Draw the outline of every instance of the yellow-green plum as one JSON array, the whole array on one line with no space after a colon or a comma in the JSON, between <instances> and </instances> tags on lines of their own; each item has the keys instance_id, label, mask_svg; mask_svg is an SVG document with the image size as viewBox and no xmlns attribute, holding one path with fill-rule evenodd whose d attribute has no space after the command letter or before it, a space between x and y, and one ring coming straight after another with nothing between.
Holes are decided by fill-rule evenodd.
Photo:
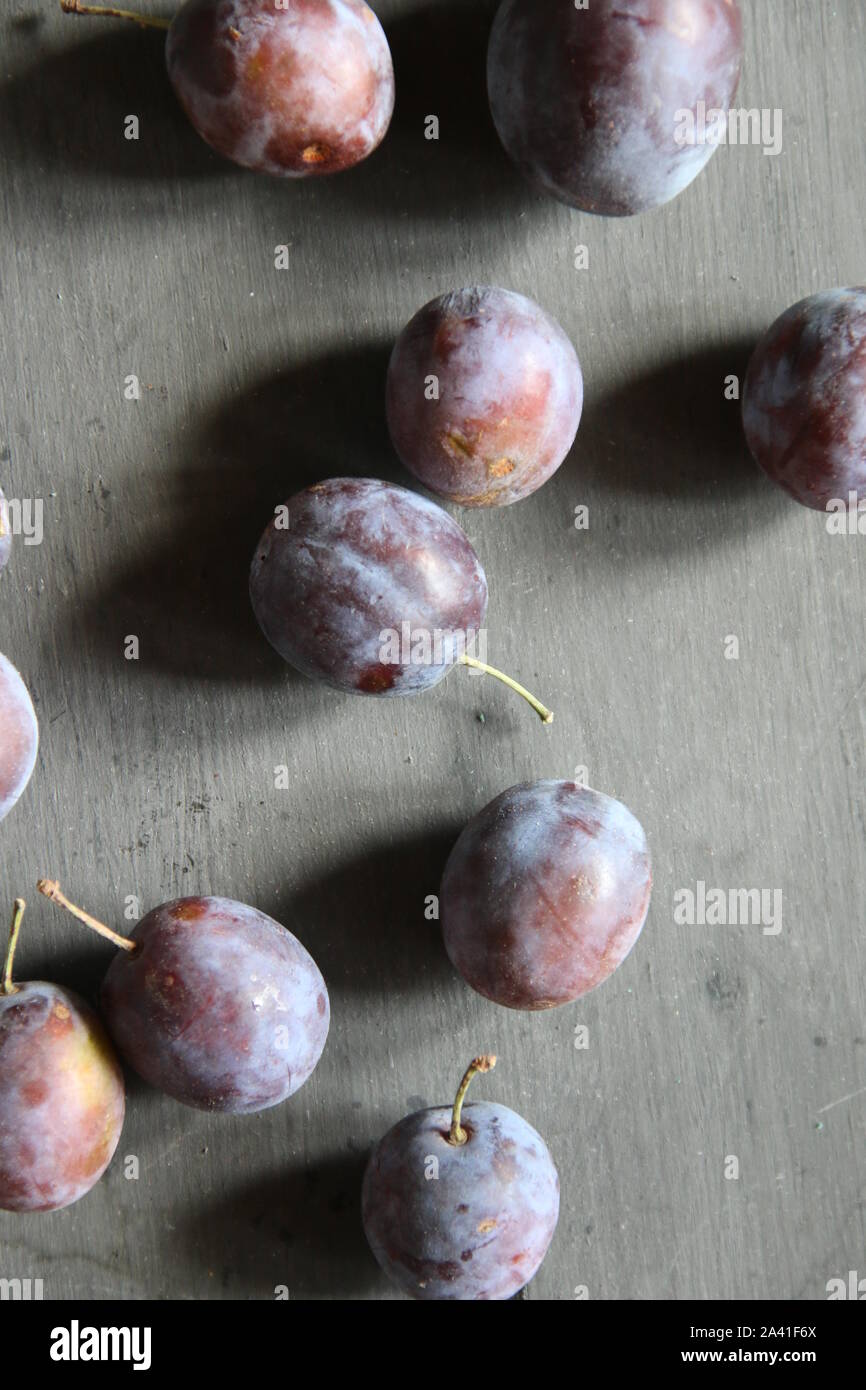
<instances>
[{"instance_id":1,"label":"yellow-green plum","mask_svg":"<svg viewBox=\"0 0 866 1390\"><path fill-rule=\"evenodd\" d=\"M24 903L18 899L0 991L0 1209L16 1212L49 1212L68 1206L86 1194L104 1173L118 1144L124 1117L124 1085L121 1069L101 1023L86 1003L71 991L47 982L12 983L12 960Z\"/></svg>"}]
</instances>

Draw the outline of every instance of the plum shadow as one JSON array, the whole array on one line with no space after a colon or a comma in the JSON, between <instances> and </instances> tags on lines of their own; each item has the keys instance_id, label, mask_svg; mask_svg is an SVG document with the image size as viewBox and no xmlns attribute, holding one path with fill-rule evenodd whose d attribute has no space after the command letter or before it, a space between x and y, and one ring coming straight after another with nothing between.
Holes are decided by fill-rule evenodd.
<instances>
[{"instance_id":1,"label":"plum shadow","mask_svg":"<svg viewBox=\"0 0 866 1390\"><path fill-rule=\"evenodd\" d=\"M85 18L68 16L68 47L36 56L29 67L0 86L0 123L4 130L4 153L30 169L34 164L57 176L97 176L107 180L164 180L212 177L231 169L210 150L191 127L172 90L165 66L165 35L107 19L92 19L92 38ZM124 138L125 117L137 114L141 127L138 141Z\"/></svg>"},{"instance_id":2,"label":"plum shadow","mask_svg":"<svg viewBox=\"0 0 866 1390\"><path fill-rule=\"evenodd\" d=\"M382 994L403 997L429 993L432 988L466 989L447 959L438 921L424 919L424 897L437 892L446 860L463 826L455 819L419 834L393 840L387 845L368 850L308 881L289 903L273 909L273 914L299 936L314 956L334 996Z\"/></svg>"},{"instance_id":3,"label":"plum shadow","mask_svg":"<svg viewBox=\"0 0 866 1390\"><path fill-rule=\"evenodd\" d=\"M497 0L425 2L385 24L394 59L397 96L392 124L380 148L356 168L329 178L298 180L272 178L242 170L215 154L193 130L172 89L165 66L165 35L112 21L68 17L68 43L62 49L40 54L36 43L31 63L0 86L0 115L6 155L29 169L35 164L58 182L90 176L110 186L113 206L140 221L142 208L125 206L117 185L213 179L260 212L270 206L285 212L286 198L300 220L311 202L344 220L349 209L353 235L366 223L434 222L476 218L508 235L507 215L547 201L530 191L503 151L490 116L486 91L486 47ZM140 118L140 139L124 139L124 121L130 113ZM439 119L439 139L425 138L427 117ZM28 32L9 20L13 36Z\"/></svg>"},{"instance_id":4,"label":"plum shadow","mask_svg":"<svg viewBox=\"0 0 866 1390\"><path fill-rule=\"evenodd\" d=\"M273 1299L276 1286L287 1286L291 1300L334 1298L334 1270L338 1268L341 1297L369 1292L377 1284L377 1267L364 1237L360 1213L360 1191L367 1153L353 1152L334 1156L305 1168L281 1169L270 1176L253 1181L218 1200L203 1204L192 1214L180 1221L174 1238L180 1237L187 1256L213 1275L214 1297Z\"/></svg>"},{"instance_id":5,"label":"plum shadow","mask_svg":"<svg viewBox=\"0 0 866 1390\"><path fill-rule=\"evenodd\" d=\"M173 498L169 527L149 536L139 551L124 561L76 615L65 640L95 642L113 668L121 633L139 633L150 666L172 674L237 683L303 681L272 650L258 628L248 595L249 568L254 549L276 506L309 484L331 476L397 477L403 473L390 447L384 413L384 385L389 347L372 345L328 354L252 384L206 413L193 433L180 468L153 485Z\"/></svg>"}]
</instances>

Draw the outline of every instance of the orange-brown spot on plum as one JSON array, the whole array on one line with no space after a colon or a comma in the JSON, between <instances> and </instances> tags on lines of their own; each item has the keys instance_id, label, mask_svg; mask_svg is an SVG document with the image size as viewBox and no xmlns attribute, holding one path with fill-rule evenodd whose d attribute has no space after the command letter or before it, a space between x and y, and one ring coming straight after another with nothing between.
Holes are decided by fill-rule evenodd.
<instances>
[{"instance_id":1,"label":"orange-brown spot on plum","mask_svg":"<svg viewBox=\"0 0 866 1390\"><path fill-rule=\"evenodd\" d=\"M41 1104L47 1099L48 1093L48 1088L46 1082L39 1080L23 1084L20 1089L21 1097L28 1106L36 1106Z\"/></svg>"},{"instance_id":2,"label":"orange-brown spot on plum","mask_svg":"<svg viewBox=\"0 0 866 1390\"><path fill-rule=\"evenodd\" d=\"M241 39L241 32L234 26L230 26L228 32L231 39L236 42Z\"/></svg>"},{"instance_id":3,"label":"orange-brown spot on plum","mask_svg":"<svg viewBox=\"0 0 866 1390\"><path fill-rule=\"evenodd\" d=\"M498 478L507 476L515 470L516 465L509 457L504 457L488 464L487 471L490 477Z\"/></svg>"},{"instance_id":4,"label":"orange-brown spot on plum","mask_svg":"<svg viewBox=\"0 0 866 1390\"><path fill-rule=\"evenodd\" d=\"M527 1256L525 1252L519 1252L512 1256L511 1261L512 1264L518 1264L525 1260Z\"/></svg>"},{"instance_id":5,"label":"orange-brown spot on plum","mask_svg":"<svg viewBox=\"0 0 866 1390\"><path fill-rule=\"evenodd\" d=\"M393 687L395 679L395 672L393 667L382 663L366 668L360 675L357 688L363 693L374 694L383 693Z\"/></svg>"},{"instance_id":6,"label":"orange-brown spot on plum","mask_svg":"<svg viewBox=\"0 0 866 1390\"><path fill-rule=\"evenodd\" d=\"M320 993L317 997L317 1011L319 1016L323 1016L326 1010L326 1003L324 995Z\"/></svg>"},{"instance_id":7,"label":"orange-brown spot on plum","mask_svg":"<svg viewBox=\"0 0 866 1390\"><path fill-rule=\"evenodd\" d=\"M501 489L490 489L482 493L472 493L464 495L458 494L453 495L450 500L459 505L470 507L479 507L492 506L496 504L501 494Z\"/></svg>"},{"instance_id":8,"label":"orange-brown spot on plum","mask_svg":"<svg viewBox=\"0 0 866 1390\"><path fill-rule=\"evenodd\" d=\"M457 458L474 459L474 446L462 433L456 430L445 431L441 437L442 446L445 451L452 459Z\"/></svg>"},{"instance_id":9,"label":"orange-brown spot on plum","mask_svg":"<svg viewBox=\"0 0 866 1390\"><path fill-rule=\"evenodd\" d=\"M65 1039L71 1032L74 1026L70 1011L66 1006L58 1002L54 1004L45 1025L45 1029L48 1036L55 1040Z\"/></svg>"},{"instance_id":10,"label":"orange-brown spot on plum","mask_svg":"<svg viewBox=\"0 0 866 1390\"><path fill-rule=\"evenodd\" d=\"M193 921L200 920L206 916L208 911L207 903L201 898L188 898L178 903L172 910L172 918L177 921Z\"/></svg>"},{"instance_id":11,"label":"orange-brown spot on plum","mask_svg":"<svg viewBox=\"0 0 866 1390\"><path fill-rule=\"evenodd\" d=\"M302 158L305 164L320 164L325 162L331 158L331 149L327 144L320 142L316 142L305 147L302 153Z\"/></svg>"},{"instance_id":12,"label":"orange-brown spot on plum","mask_svg":"<svg viewBox=\"0 0 866 1390\"><path fill-rule=\"evenodd\" d=\"M481 1222L477 1228L477 1234L487 1234L496 1227L498 1223L495 1219L490 1218Z\"/></svg>"}]
</instances>

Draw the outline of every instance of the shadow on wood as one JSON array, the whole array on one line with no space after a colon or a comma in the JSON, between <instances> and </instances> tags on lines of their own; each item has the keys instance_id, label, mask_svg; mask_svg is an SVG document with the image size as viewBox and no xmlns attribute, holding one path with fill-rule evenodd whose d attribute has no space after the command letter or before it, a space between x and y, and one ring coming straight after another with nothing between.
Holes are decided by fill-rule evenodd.
<instances>
[{"instance_id":1,"label":"shadow on wood","mask_svg":"<svg viewBox=\"0 0 866 1390\"><path fill-rule=\"evenodd\" d=\"M425 918L425 899L437 894L446 859L463 827L457 821L367 852L307 883L288 905L273 913L301 938L317 960L332 994L401 996L430 993L431 989L460 991L464 987L445 954L439 922Z\"/></svg>"},{"instance_id":2,"label":"shadow on wood","mask_svg":"<svg viewBox=\"0 0 866 1390\"><path fill-rule=\"evenodd\" d=\"M92 176L106 180L166 181L223 175L233 167L217 157L193 130L171 88L165 65L165 35L108 19L93 19L93 33L82 34L90 22L84 17L68 17L68 45L40 58L31 68L0 85L0 122L4 130L4 154L31 169L36 166L52 175ZM124 122L132 114L139 119L139 139L126 139Z\"/></svg>"},{"instance_id":3,"label":"shadow on wood","mask_svg":"<svg viewBox=\"0 0 866 1390\"><path fill-rule=\"evenodd\" d=\"M219 1199L202 1204L196 1212L180 1220L172 1238L184 1246L184 1261L194 1261L212 1280L213 1298L251 1298L274 1299L276 1289L286 1287L290 1299L346 1298L373 1290L381 1277L362 1231L359 1196L367 1154L352 1152L306 1168L290 1168L248 1183Z\"/></svg>"},{"instance_id":4,"label":"shadow on wood","mask_svg":"<svg viewBox=\"0 0 866 1390\"><path fill-rule=\"evenodd\" d=\"M384 382L389 348L373 346L328 354L256 383L206 412L176 471L153 483L171 520L168 530L161 522L76 614L65 640L95 642L113 670L125 633L138 634L149 665L173 674L240 684L248 680L282 685L303 680L272 650L258 627L249 600L249 566L257 543L275 508L305 486L330 476L374 476L410 482L390 448L384 416Z\"/></svg>"}]
</instances>

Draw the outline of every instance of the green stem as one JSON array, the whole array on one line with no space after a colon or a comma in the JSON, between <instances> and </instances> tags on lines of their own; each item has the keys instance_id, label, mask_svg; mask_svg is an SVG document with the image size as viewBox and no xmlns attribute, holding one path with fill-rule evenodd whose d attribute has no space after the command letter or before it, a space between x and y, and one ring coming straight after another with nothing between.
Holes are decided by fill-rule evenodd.
<instances>
[{"instance_id":1,"label":"green stem","mask_svg":"<svg viewBox=\"0 0 866 1390\"><path fill-rule=\"evenodd\" d=\"M69 912L78 920L120 948L133 953L137 948L136 942L117 933L85 911L77 907L66 898L56 881L40 879L36 885L39 892Z\"/></svg>"},{"instance_id":2,"label":"green stem","mask_svg":"<svg viewBox=\"0 0 866 1390\"><path fill-rule=\"evenodd\" d=\"M60 0L60 7L64 13L88 16L112 17L127 20L135 23L144 28L154 28L162 30L168 30L172 21L161 17L143 15L137 12L118 8L85 4L80 0Z\"/></svg>"},{"instance_id":3,"label":"green stem","mask_svg":"<svg viewBox=\"0 0 866 1390\"><path fill-rule=\"evenodd\" d=\"M495 668L463 653L460 658L461 663L468 667L475 669L494 677L525 699L539 716L542 722L547 725L551 724L554 719L553 713L547 708L530 692L512 678Z\"/></svg>"},{"instance_id":4,"label":"green stem","mask_svg":"<svg viewBox=\"0 0 866 1390\"><path fill-rule=\"evenodd\" d=\"M14 903L11 925L0 990L0 994L9 995L17 992L17 987L13 984L12 977L13 962L23 915L26 905L23 899L17 898Z\"/></svg>"},{"instance_id":5,"label":"green stem","mask_svg":"<svg viewBox=\"0 0 866 1390\"><path fill-rule=\"evenodd\" d=\"M470 1084L474 1076L479 1073L487 1073L495 1067L497 1059L495 1055L487 1054L475 1058L468 1067L459 1086L452 1111L452 1122L448 1140L452 1145L459 1146L467 1142L468 1136L465 1130L461 1127L460 1121L463 1103Z\"/></svg>"}]
</instances>

